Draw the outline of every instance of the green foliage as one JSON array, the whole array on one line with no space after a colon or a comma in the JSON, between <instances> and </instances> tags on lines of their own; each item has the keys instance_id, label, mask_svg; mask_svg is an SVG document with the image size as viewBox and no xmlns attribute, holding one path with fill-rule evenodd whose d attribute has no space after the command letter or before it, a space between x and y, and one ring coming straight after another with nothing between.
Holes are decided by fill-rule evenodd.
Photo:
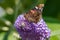
<instances>
[{"instance_id":1,"label":"green foliage","mask_svg":"<svg viewBox=\"0 0 60 40\"><path fill-rule=\"evenodd\" d=\"M44 16L50 16L50 17L54 17L57 18L58 14L60 14L59 12L60 12L60 0L47 0L45 4L45 7L44 8L43 14ZM59 16L60 16L60 15Z\"/></svg>"}]
</instances>

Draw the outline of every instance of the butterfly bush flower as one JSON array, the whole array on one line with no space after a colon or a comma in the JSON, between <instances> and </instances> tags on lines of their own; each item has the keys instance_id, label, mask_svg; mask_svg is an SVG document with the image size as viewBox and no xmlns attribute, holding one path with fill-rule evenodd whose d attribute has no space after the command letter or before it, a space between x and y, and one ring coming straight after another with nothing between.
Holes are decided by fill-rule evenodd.
<instances>
[{"instance_id":1,"label":"butterfly bush flower","mask_svg":"<svg viewBox=\"0 0 60 40\"><path fill-rule=\"evenodd\" d=\"M20 14L16 20L14 25L22 39L23 40L47 40L50 36L50 31L47 26L43 19L42 19L36 24L32 22L29 22L25 19L23 14L21 14L21 16Z\"/></svg>"}]
</instances>

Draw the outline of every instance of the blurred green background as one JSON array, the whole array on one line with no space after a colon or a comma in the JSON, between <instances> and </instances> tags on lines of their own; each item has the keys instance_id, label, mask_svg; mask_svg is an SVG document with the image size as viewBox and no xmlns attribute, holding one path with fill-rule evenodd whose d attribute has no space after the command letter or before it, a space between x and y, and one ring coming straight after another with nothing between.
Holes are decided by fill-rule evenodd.
<instances>
[{"instance_id":1,"label":"blurred green background","mask_svg":"<svg viewBox=\"0 0 60 40\"><path fill-rule=\"evenodd\" d=\"M20 38L14 26L14 21L16 20L17 16L21 14L22 13L26 12L31 9L38 4L43 4L41 3L45 4L43 11L43 17L46 22L48 26L51 30L51 35L50 40L60 40L60 0L0 0L0 40L21 40L21 36Z\"/></svg>"}]
</instances>

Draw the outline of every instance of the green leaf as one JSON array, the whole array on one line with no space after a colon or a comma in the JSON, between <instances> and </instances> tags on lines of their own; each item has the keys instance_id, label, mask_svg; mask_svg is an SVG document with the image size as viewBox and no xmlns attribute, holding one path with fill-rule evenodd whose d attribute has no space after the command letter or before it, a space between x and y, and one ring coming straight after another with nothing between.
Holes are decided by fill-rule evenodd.
<instances>
[{"instance_id":1,"label":"green leaf","mask_svg":"<svg viewBox=\"0 0 60 40\"><path fill-rule=\"evenodd\" d=\"M1 32L3 33L0 33L0 40L3 40L3 38L5 34L5 32Z\"/></svg>"}]
</instances>

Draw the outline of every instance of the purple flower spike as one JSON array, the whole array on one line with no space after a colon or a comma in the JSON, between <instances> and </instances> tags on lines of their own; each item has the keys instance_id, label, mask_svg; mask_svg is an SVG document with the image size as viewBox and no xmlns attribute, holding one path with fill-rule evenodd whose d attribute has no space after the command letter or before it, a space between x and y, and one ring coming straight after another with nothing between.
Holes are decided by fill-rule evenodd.
<instances>
[{"instance_id":1,"label":"purple flower spike","mask_svg":"<svg viewBox=\"0 0 60 40\"><path fill-rule=\"evenodd\" d=\"M23 40L45 40L50 37L50 31L47 26L45 22L44 22L42 18L37 24L31 22L31 23L26 20L25 19L23 14L21 15L19 15L17 19L18 20L16 20L14 25L22 39Z\"/></svg>"}]
</instances>

